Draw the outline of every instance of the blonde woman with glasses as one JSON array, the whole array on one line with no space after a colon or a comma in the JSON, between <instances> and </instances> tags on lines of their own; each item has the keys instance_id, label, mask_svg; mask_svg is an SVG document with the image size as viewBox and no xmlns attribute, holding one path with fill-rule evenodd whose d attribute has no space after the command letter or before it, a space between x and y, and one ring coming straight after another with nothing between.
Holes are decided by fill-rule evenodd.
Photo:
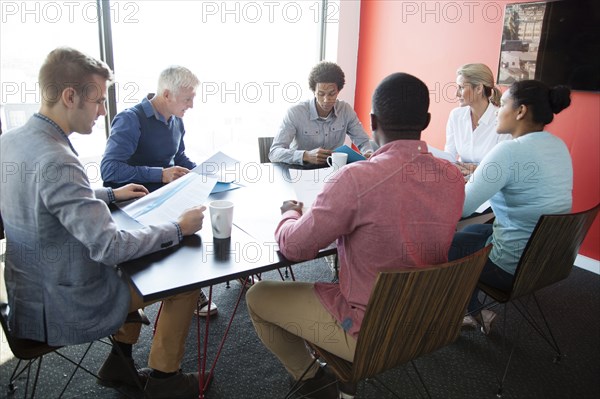
<instances>
[{"instance_id":1,"label":"blonde woman with glasses","mask_svg":"<svg viewBox=\"0 0 600 399\"><path fill-rule=\"evenodd\" d=\"M500 135L496 133L497 118L496 117L502 93L495 85L492 71L484 64L475 63L462 65L457 71L456 83L457 87L456 96L461 106L452 110L447 123L445 151L453 155L457 161L457 164L465 176L471 174L486 154L499 142L510 138L510 135Z\"/></svg>"}]
</instances>

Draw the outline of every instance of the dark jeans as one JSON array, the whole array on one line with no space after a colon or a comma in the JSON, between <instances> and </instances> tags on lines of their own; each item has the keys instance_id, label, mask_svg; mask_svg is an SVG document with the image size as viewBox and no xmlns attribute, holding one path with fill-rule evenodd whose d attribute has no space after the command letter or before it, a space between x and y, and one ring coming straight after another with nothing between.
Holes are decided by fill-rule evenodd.
<instances>
[{"instance_id":1,"label":"dark jeans","mask_svg":"<svg viewBox=\"0 0 600 399\"><path fill-rule=\"evenodd\" d=\"M449 253L449 260L456 260L476 252L485 247L487 241L493 230L492 224L473 224L465 227L462 231L455 233ZM514 277L512 274L508 273L496 265L488 258L479 279L481 282L499 289L507 291L511 289ZM467 309L468 313L478 314L482 305L478 298L479 290L476 288L473 293Z\"/></svg>"}]
</instances>

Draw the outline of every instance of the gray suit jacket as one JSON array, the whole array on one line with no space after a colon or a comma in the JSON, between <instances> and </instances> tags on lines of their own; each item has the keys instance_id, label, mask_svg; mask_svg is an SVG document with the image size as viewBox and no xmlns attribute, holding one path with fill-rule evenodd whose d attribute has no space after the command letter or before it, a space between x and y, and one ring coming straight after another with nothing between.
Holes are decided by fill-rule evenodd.
<instances>
[{"instance_id":1,"label":"gray suit jacket","mask_svg":"<svg viewBox=\"0 0 600 399\"><path fill-rule=\"evenodd\" d=\"M50 123L34 116L23 126L0 136L1 179L0 184L0 210L5 226L7 247L5 276L10 308L9 323L16 336L46 342L51 345L67 345L87 342L116 332L125 320L130 302L128 283L121 276L117 264L179 243L176 224L170 223L129 231L119 231L113 221L108 208L108 191L104 188L95 191L91 188L83 167L66 136Z\"/></svg>"}]
</instances>

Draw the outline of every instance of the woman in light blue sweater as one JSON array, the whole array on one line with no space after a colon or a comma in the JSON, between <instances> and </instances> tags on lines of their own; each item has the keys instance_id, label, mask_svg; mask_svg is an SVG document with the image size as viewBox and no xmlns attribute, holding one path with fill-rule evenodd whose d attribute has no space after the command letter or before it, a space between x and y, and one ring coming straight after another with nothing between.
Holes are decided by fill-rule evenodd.
<instances>
[{"instance_id":1,"label":"woman in light blue sweater","mask_svg":"<svg viewBox=\"0 0 600 399\"><path fill-rule=\"evenodd\" d=\"M453 260L477 251L492 242L493 247L480 278L482 282L507 291L511 289L515 271L521 255L541 214L567 213L571 211L573 174L570 153L562 140L543 130L545 125L553 121L553 116L570 105L570 90L562 85L551 88L539 81L526 80L514 83L503 95L498 113L497 134L512 134L513 140L501 142L486 155L466 186L466 196L462 217L472 214L482 203L489 200L495 216L494 224L470 225L456 234L448 257ZM468 307L469 315L465 317L464 325L482 325L482 331L487 334L496 315L488 310L479 311L481 305L478 299L478 290L475 291Z\"/></svg>"}]
</instances>

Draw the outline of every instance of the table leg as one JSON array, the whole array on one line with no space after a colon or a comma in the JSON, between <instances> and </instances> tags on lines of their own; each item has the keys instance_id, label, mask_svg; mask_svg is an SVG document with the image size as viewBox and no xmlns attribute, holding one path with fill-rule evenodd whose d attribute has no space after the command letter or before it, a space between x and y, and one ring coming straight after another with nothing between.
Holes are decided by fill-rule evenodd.
<instances>
[{"instance_id":1,"label":"table leg","mask_svg":"<svg viewBox=\"0 0 600 399\"><path fill-rule=\"evenodd\" d=\"M206 371L206 364L208 348L210 317L207 317L204 333L204 341L201 345L200 326L200 317L197 318L197 329L198 351L199 384L199 399L204 399L204 396L210 382L213 377L215 367L220 356L227 337L235 315L237 311L240 302L246 290L242 288L232 312L231 316L216 353L210 368L210 372L205 381L204 375ZM210 286L208 298L210 303L212 300L212 286ZM247 280L250 277L246 277Z\"/></svg>"}]
</instances>

